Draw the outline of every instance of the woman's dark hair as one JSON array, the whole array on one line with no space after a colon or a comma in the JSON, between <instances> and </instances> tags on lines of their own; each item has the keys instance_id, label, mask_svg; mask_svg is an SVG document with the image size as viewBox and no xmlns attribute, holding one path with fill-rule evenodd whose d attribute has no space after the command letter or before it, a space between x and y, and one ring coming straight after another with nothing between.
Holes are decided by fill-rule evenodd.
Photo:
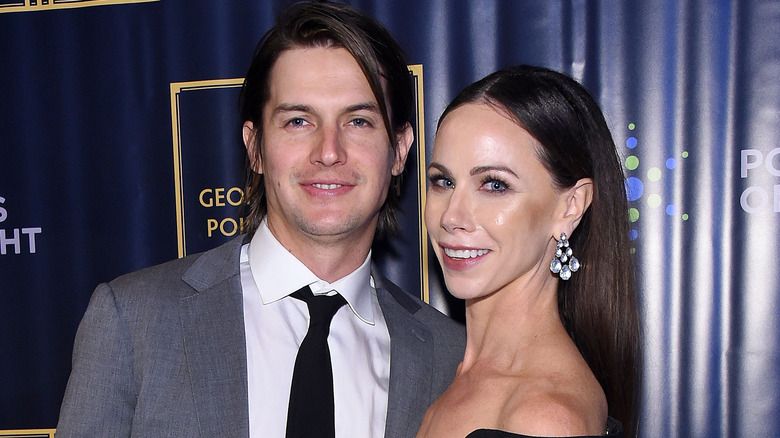
<instances>
[{"instance_id":1,"label":"woman's dark hair","mask_svg":"<svg viewBox=\"0 0 780 438\"><path fill-rule=\"evenodd\" d=\"M638 308L634 269L629 242L628 210L624 176L612 137L600 108L585 88L568 76L545 68L522 65L500 70L467 87L448 105L439 121L439 126L452 110L467 103L486 103L514 118L515 122L537 140L537 156L552 176L555 185L560 189L570 188L583 177L593 180L593 198L579 225L568 239L583 267L567 281L558 281L558 310L564 326L600 383L606 395L610 414L622 422L627 432L636 432L639 384L640 344Z\"/></svg>"},{"instance_id":2,"label":"woman's dark hair","mask_svg":"<svg viewBox=\"0 0 780 438\"><path fill-rule=\"evenodd\" d=\"M270 76L272 68L282 53L288 50L310 47L339 47L349 51L362 69L378 102L392 147L397 147L397 134L411 121L414 114L414 101L413 86L403 51L387 30L372 18L348 5L324 1L298 3L293 5L277 17L276 25L265 34L256 47L252 62L244 81L240 96L240 115L242 121L251 121L255 126L254 151L255 157L248 157L246 168L247 182L247 214L245 229L248 234L253 233L267 213L263 175L252 171L251 163L259 157L263 127L262 111L269 98ZM397 231L398 225L395 213L400 207L398 190L389 190L387 199L380 212L377 234L382 235ZM399 187L401 175L391 177L391 187ZM386 90L382 86L382 79L386 80Z\"/></svg>"}]
</instances>

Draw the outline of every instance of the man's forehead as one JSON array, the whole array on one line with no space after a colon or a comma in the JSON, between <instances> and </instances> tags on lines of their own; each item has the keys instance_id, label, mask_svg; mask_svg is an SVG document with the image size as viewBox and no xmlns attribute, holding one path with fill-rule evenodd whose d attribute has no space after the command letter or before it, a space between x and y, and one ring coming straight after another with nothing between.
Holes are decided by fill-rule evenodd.
<instances>
[{"instance_id":1,"label":"man's forehead","mask_svg":"<svg viewBox=\"0 0 780 438\"><path fill-rule=\"evenodd\" d=\"M343 47L332 46L328 47L297 47L286 50L280 54L270 72L268 87L269 95L267 105L284 109L296 106L313 106L318 103L339 103L345 109L379 109L378 101L372 89L368 78L353 55ZM384 77L380 78L387 102L387 84Z\"/></svg>"}]
</instances>

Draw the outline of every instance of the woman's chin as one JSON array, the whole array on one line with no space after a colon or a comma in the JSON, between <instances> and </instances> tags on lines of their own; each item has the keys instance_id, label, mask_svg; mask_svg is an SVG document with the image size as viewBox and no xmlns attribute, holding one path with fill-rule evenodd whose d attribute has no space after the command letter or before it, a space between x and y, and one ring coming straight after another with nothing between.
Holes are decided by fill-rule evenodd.
<instances>
[{"instance_id":1,"label":"woman's chin","mask_svg":"<svg viewBox=\"0 0 780 438\"><path fill-rule=\"evenodd\" d=\"M484 286L475 284L470 282L466 282L460 279L456 280L450 279L448 282L445 277L445 284L449 293L454 297L463 300L475 299L485 295Z\"/></svg>"}]
</instances>

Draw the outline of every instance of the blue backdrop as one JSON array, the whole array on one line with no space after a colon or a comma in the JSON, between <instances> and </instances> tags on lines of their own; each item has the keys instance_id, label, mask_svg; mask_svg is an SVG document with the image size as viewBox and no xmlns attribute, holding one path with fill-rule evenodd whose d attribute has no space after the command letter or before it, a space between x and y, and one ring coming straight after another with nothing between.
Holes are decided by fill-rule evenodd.
<instances>
[{"instance_id":1,"label":"blue backdrop","mask_svg":"<svg viewBox=\"0 0 780 438\"><path fill-rule=\"evenodd\" d=\"M589 1L585 0L349 0L387 26L406 49L419 87L418 154L407 179L403 238L392 247L376 248L387 274L409 289L418 290L422 281L429 301L459 319L463 306L445 297L417 215L423 196L417 174L431 148L437 116L461 87L505 65L524 63L548 66L579 78L601 103L624 161L640 290L644 349L641 436L653 437L770 436L780 434L780 311L778 215L780 206L780 0ZM239 174L242 149L235 86L248 67L255 44L288 1L234 0L225 3L203 0L0 0L0 428L54 428L69 369L74 333L95 285L118 275L209 247L227 239L239 224L234 205L242 194Z\"/></svg>"}]
</instances>

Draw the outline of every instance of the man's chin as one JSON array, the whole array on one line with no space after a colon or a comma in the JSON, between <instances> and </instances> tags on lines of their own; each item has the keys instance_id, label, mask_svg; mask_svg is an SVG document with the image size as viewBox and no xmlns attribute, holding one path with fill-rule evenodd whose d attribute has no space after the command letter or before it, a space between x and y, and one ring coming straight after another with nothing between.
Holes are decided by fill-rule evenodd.
<instances>
[{"instance_id":1,"label":"man's chin","mask_svg":"<svg viewBox=\"0 0 780 438\"><path fill-rule=\"evenodd\" d=\"M353 218L345 217L343 215L337 216L322 216L301 225L301 229L309 235L316 238L331 239L356 238L365 233L370 229L373 230L376 225L376 220L372 223L364 223Z\"/></svg>"},{"instance_id":2,"label":"man's chin","mask_svg":"<svg viewBox=\"0 0 780 438\"><path fill-rule=\"evenodd\" d=\"M353 234L354 230L353 227L348 226L344 223L326 221L326 222L307 223L303 230L307 234L313 237L326 238L332 238L336 239Z\"/></svg>"}]
</instances>

